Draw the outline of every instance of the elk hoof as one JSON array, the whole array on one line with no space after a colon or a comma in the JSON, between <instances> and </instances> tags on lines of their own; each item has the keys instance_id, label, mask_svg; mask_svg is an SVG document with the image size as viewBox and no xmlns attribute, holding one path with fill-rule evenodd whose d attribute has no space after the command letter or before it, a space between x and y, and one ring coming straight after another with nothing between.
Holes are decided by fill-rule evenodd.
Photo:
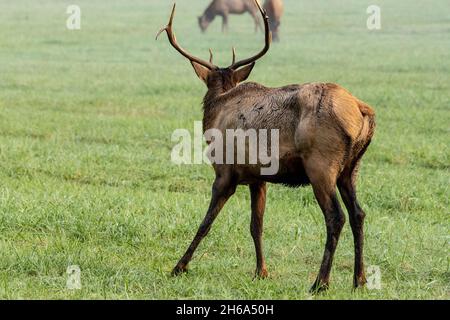
<instances>
[{"instance_id":1,"label":"elk hoof","mask_svg":"<svg viewBox=\"0 0 450 320\"><path fill-rule=\"evenodd\" d=\"M321 281L317 280L312 286L310 290L310 293L313 294L318 294L327 291L329 288L329 284Z\"/></svg>"},{"instance_id":2,"label":"elk hoof","mask_svg":"<svg viewBox=\"0 0 450 320\"><path fill-rule=\"evenodd\" d=\"M354 278L354 284L353 282L354 289L363 288L364 288L367 282L366 278L364 277L366 276L364 276L360 277Z\"/></svg>"},{"instance_id":3,"label":"elk hoof","mask_svg":"<svg viewBox=\"0 0 450 320\"><path fill-rule=\"evenodd\" d=\"M178 265L172 270L171 275L174 276L178 276L184 273L187 273L188 270L187 270L186 266L178 266Z\"/></svg>"},{"instance_id":4,"label":"elk hoof","mask_svg":"<svg viewBox=\"0 0 450 320\"><path fill-rule=\"evenodd\" d=\"M268 277L268 273L266 269L261 269L263 270L256 270L254 278L254 280L259 279L264 279Z\"/></svg>"}]
</instances>

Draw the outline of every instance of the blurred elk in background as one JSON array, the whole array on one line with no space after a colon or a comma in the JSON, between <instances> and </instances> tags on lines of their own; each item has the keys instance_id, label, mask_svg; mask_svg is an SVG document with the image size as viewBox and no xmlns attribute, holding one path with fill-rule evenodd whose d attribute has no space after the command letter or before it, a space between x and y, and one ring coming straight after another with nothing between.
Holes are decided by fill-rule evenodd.
<instances>
[{"instance_id":1,"label":"blurred elk in background","mask_svg":"<svg viewBox=\"0 0 450 320\"><path fill-rule=\"evenodd\" d=\"M284 8L282 0L266 0L264 4L264 8L266 11L269 18L269 24L271 32L272 32L273 40L277 42L279 41L279 29L281 22L281 18L283 14Z\"/></svg>"},{"instance_id":2,"label":"blurred elk in background","mask_svg":"<svg viewBox=\"0 0 450 320\"><path fill-rule=\"evenodd\" d=\"M243 14L247 12L252 16L255 22L255 33L258 29L258 28L262 29L258 9L254 5L253 0L213 0L210 4L205 11L202 16L198 17L198 21L201 31L205 32L209 25L215 18L217 16L221 16L223 20L222 27L222 32L228 31L228 16L231 14Z\"/></svg>"},{"instance_id":3,"label":"blurred elk in background","mask_svg":"<svg viewBox=\"0 0 450 320\"><path fill-rule=\"evenodd\" d=\"M265 45L261 52L250 58L238 61L233 50L233 62L229 67L221 68L213 64L212 53L209 61L195 57L179 46L172 28L175 10L174 5L168 25L158 33L166 32L170 43L178 52L190 61L197 75L206 85L208 89L203 101L203 131L213 129L223 133L228 130L247 130L262 129L279 131L279 153L274 155L279 161L279 169L274 175L263 175L261 160L257 164L213 163L215 174L210 204L205 217L188 249L172 271L174 276L186 271L194 253L201 241L208 233L212 224L227 201L235 192L238 185L248 185L251 196L251 231L256 253L256 277L267 277L266 265L262 247L263 219L266 201L266 182L296 187L310 184L324 217L327 235L321 266L317 277L311 289L314 292L327 289L334 255L345 219L337 194L338 188L348 212L353 233L355 254L354 267L354 287L361 287L366 283L363 260L363 227L365 215L356 197L356 179L360 162L371 141L375 128L375 113L369 106L338 85L330 83L295 84L277 88L269 88L257 83L243 83L249 76L257 61L269 51L271 40L268 17L265 12L255 0L257 7L264 18L265 34Z\"/></svg>"}]
</instances>

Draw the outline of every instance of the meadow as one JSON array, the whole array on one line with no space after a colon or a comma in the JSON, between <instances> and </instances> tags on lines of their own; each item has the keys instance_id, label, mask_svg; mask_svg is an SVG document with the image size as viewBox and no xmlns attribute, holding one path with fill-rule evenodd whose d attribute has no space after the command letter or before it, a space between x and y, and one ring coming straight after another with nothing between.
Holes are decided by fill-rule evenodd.
<instances>
[{"instance_id":1,"label":"meadow","mask_svg":"<svg viewBox=\"0 0 450 320\"><path fill-rule=\"evenodd\" d=\"M248 188L242 186L226 205L194 257L188 274L173 279L170 272L192 239L206 211L214 174L209 165L175 165L170 161L172 132L179 127L193 131L193 123L202 119L201 102L206 89L187 62L169 45L165 36L155 42L154 35L168 20L172 1L158 0L0 1L0 299L450 299L449 243L450 115L450 4L448 0L419 1L358 0L330 1L285 0L286 11L281 28L281 40L257 64L249 80L272 86L318 81L339 83L377 110L377 132L361 167L358 189L360 202L367 213L365 255L366 265L381 268L381 290L352 290L353 241L349 223L345 226L334 260L330 291L314 297L307 292L318 271L326 238L323 217L310 188L294 189L270 184L265 219L264 242L269 274L266 280L253 280L255 257L250 231L250 202ZM206 34L201 34L196 20L209 1L180 0L174 27L180 44L196 55L208 59L208 47L215 51L215 63L224 66L231 63L231 47L236 45L238 60L259 51L263 44L263 33L254 33L251 16L231 16L229 33L220 33L221 20L215 21ZM81 30L66 29L66 7L76 2L82 10ZM368 30L366 8L372 4L381 6L382 29ZM81 290L68 290L66 269L73 264L81 268Z\"/></svg>"}]
</instances>

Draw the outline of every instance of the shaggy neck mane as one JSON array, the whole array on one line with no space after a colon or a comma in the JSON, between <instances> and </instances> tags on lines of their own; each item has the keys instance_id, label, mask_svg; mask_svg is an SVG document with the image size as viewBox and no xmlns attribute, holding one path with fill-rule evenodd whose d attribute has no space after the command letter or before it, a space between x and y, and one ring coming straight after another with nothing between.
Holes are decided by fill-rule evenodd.
<instances>
[{"instance_id":1,"label":"shaggy neck mane","mask_svg":"<svg viewBox=\"0 0 450 320\"><path fill-rule=\"evenodd\" d=\"M203 119L203 130L205 131L212 127L212 123L220 110L218 106L222 105L221 101L226 100L232 98L236 96L242 96L244 90L246 91L257 88L266 88L259 84L251 82L246 82L228 90L225 90L221 84L217 84L217 85L209 88L203 100L203 110L204 114Z\"/></svg>"},{"instance_id":2,"label":"shaggy neck mane","mask_svg":"<svg viewBox=\"0 0 450 320\"><path fill-rule=\"evenodd\" d=\"M203 114L204 112L203 121L203 132L211 128L213 122L218 112L218 108L216 106L220 105L218 102L219 98L227 93L223 87L222 84L218 83L212 87L207 89L208 90L203 100Z\"/></svg>"}]
</instances>

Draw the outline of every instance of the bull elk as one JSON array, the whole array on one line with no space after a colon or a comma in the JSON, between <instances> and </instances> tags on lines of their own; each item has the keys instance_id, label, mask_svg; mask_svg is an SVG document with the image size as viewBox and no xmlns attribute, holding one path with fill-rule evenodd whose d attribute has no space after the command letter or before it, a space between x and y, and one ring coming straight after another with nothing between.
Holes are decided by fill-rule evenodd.
<instances>
[{"instance_id":1,"label":"bull elk","mask_svg":"<svg viewBox=\"0 0 450 320\"><path fill-rule=\"evenodd\" d=\"M229 14L243 14L247 12L253 17L255 24L255 32L258 28L262 28L260 22L258 10L253 6L253 0L213 0L204 12L202 16L198 17L198 21L201 31L205 32L209 25L215 18L217 16L222 16L222 32L225 32L228 28L228 18Z\"/></svg>"},{"instance_id":2,"label":"bull elk","mask_svg":"<svg viewBox=\"0 0 450 320\"><path fill-rule=\"evenodd\" d=\"M264 4L264 11L265 9L269 18L270 27L271 33L272 31L273 40L278 42L279 40L279 29L281 22L281 18L283 14L284 8L282 0L266 0Z\"/></svg>"},{"instance_id":3,"label":"bull elk","mask_svg":"<svg viewBox=\"0 0 450 320\"><path fill-rule=\"evenodd\" d=\"M266 183L276 183L294 187L310 184L324 216L327 234L325 248L318 276L311 289L314 293L327 289L334 254L345 220L337 195L336 186L348 211L354 239L354 287L360 287L366 283L363 260L363 227L365 214L356 197L356 181L359 164L372 139L375 127L375 115L370 106L353 96L343 88L335 84L321 83L296 84L277 88L268 88L258 83L244 82L249 76L257 61L268 52L271 42L268 17L257 1L255 2L264 19L265 35L265 47L253 57L236 62L233 49L233 62L229 67L221 68L213 64L213 60L205 61L190 54L178 44L173 31L174 4L168 25L159 32L157 37L165 31L172 46L191 63L197 75L206 85L208 89L203 101L204 112L203 131L213 128L217 130L262 128L279 130L279 171L273 175L261 175L261 165L213 164L215 175L210 204L205 217L188 249L172 271L173 276L187 271L187 266L200 242L208 233L212 224L227 201L234 193L238 185L248 185L251 196L251 231L256 253L256 277L267 277L267 272L262 247L263 219L266 200Z\"/></svg>"}]
</instances>

